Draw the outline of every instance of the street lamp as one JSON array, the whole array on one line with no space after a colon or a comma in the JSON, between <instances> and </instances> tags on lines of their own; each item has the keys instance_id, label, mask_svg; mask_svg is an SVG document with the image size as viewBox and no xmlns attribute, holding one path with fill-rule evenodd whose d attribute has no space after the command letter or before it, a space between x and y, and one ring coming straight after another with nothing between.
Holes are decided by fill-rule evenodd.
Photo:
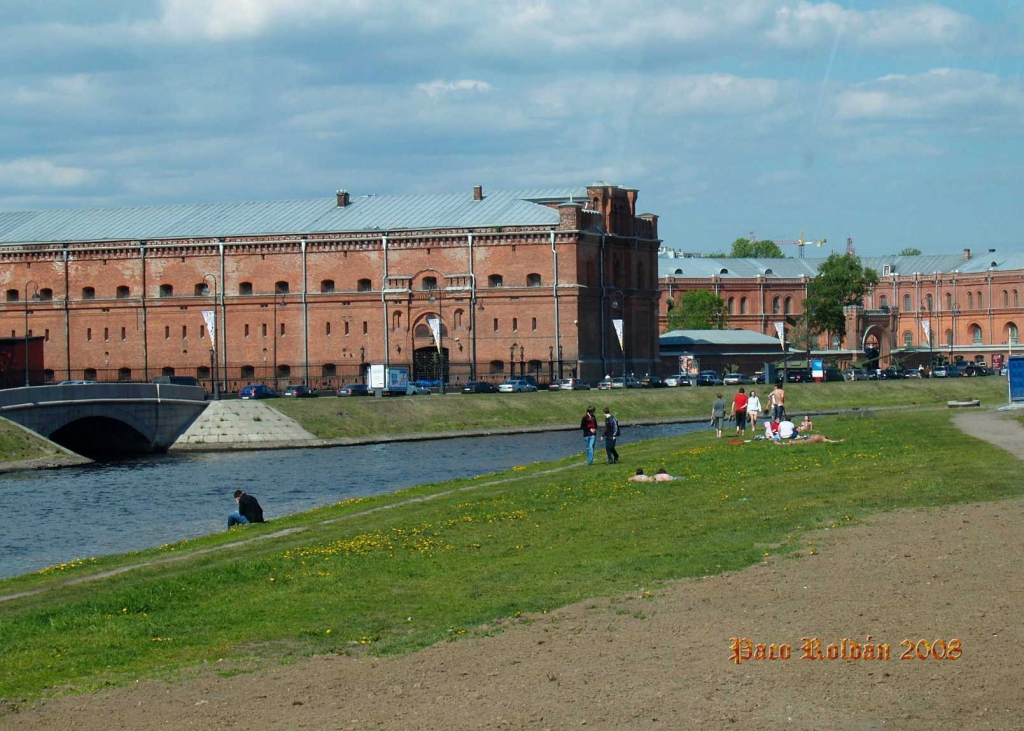
<instances>
[{"instance_id":1,"label":"street lamp","mask_svg":"<svg viewBox=\"0 0 1024 731\"><path fill-rule=\"evenodd\" d=\"M554 346L549 345L549 381L554 383Z\"/></svg>"},{"instance_id":2,"label":"street lamp","mask_svg":"<svg viewBox=\"0 0 1024 731\"><path fill-rule=\"evenodd\" d=\"M949 363L953 364L953 350L956 337L956 320L960 311L960 307L958 303L954 303L951 312L951 331L948 345L949 347Z\"/></svg>"},{"instance_id":3,"label":"street lamp","mask_svg":"<svg viewBox=\"0 0 1024 731\"><path fill-rule=\"evenodd\" d=\"M25 366L24 383L25 387L31 386L30 379L29 337L28 317L29 313L29 288L31 284L32 290L31 300L35 301L39 301L38 285L34 280L30 280L25 284L24 291L25 298L24 303L24 336Z\"/></svg>"},{"instance_id":4,"label":"street lamp","mask_svg":"<svg viewBox=\"0 0 1024 731\"><path fill-rule=\"evenodd\" d=\"M520 376L523 377L525 376L524 348L521 344L519 349L520 361Z\"/></svg>"},{"instance_id":5,"label":"street lamp","mask_svg":"<svg viewBox=\"0 0 1024 731\"><path fill-rule=\"evenodd\" d=\"M438 307L437 349L438 351L439 376L439 395L445 396L445 365L443 339L443 305L439 291L437 296L432 292L429 297L429 301L432 306L435 302Z\"/></svg>"},{"instance_id":6,"label":"street lamp","mask_svg":"<svg viewBox=\"0 0 1024 731\"><path fill-rule=\"evenodd\" d=\"M262 373L265 381L267 363L268 359L268 350L265 346L262 350L264 367Z\"/></svg>"},{"instance_id":7,"label":"street lamp","mask_svg":"<svg viewBox=\"0 0 1024 731\"><path fill-rule=\"evenodd\" d=\"M273 378L274 390L278 391L278 355L277 351L278 331L277 319L278 297L280 293L280 305L283 309L286 305L285 299L287 294L283 292L279 293L275 291L273 298Z\"/></svg>"},{"instance_id":8,"label":"street lamp","mask_svg":"<svg viewBox=\"0 0 1024 731\"><path fill-rule=\"evenodd\" d=\"M509 377L510 379L514 377L515 373L515 352L517 345L514 341L510 347L510 358L509 362L510 366Z\"/></svg>"},{"instance_id":9,"label":"street lamp","mask_svg":"<svg viewBox=\"0 0 1024 731\"><path fill-rule=\"evenodd\" d=\"M365 369L364 365L365 361L365 346L360 346L360 382L365 384Z\"/></svg>"},{"instance_id":10,"label":"street lamp","mask_svg":"<svg viewBox=\"0 0 1024 731\"><path fill-rule=\"evenodd\" d=\"M211 273L207 273L203 278L204 284L208 278L213 282L213 315L212 322L209 323L211 372L213 385L213 396L214 400L219 400L220 392L219 381L217 349L216 345L217 329L217 281L216 276Z\"/></svg>"}]
</instances>

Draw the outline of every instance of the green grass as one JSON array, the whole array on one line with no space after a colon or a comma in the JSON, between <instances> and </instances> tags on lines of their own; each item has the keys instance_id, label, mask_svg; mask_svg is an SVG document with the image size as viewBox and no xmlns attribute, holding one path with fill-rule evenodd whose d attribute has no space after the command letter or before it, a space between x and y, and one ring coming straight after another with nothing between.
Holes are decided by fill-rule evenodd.
<instances>
[{"instance_id":1,"label":"green grass","mask_svg":"<svg viewBox=\"0 0 1024 731\"><path fill-rule=\"evenodd\" d=\"M48 442L3 419L0 419L0 463L18 461L51 458L65 455L64 453L56 449Z\"/></svg>"},{"instance_id":2,"label":"green grass","mask_svg":"<svg viewBox=\"0 0 1024 731\"><path fill-rule=\"evenodd\" d=\"M764 443L733 445L704 433L623 446L621 466L576 467L540 476L538 464L504 473L508 481L370 514L354 514L368 507L496 480L493 475L356 501L217 536L107 560L122 565L165 554L185 555L199 548L305 524L302 532L190 557L178 563L146 567L90 584L62 587L4 605L0 620L0 699L14 700L125 683L140 677L174 677L223 658L217 668L232 674L310 654L333 652L402 653L463 635L496 631L521 614L544 611L589 597L653 591L665 580L737 570L761 560L765 554L809 553L807 531L850 524L869 514L904 507L1021 496L1018 461L994 447L968 438L951 426L947 410L906 410L859 418L841 417L814 419L820 432L848 439L844 444L779 447ZM96 568L88 564L0 583L3 594L31 582L55 582ZM673 483L631 483L626 480L637 465L652 470L662 466L687 479Z\"/></svg>"},{"instance_id":3,"label":"green grass","mask_svg":"<svg viewBox=\"0 0 1024 731\"><path fill-rule=\"evenodd\" d=\"M437 395L388 399L360 398L276 399L265 402L292 418L317 437L323 439L560 424L577 424L587 405L609 406L621 420L660 418L697 417L709 416L714 393L735 394L736 387L572 392L547 392L511 394ZM970 378L812 384L791 384L786 387L788 412L795 416L806 410L899 405L944 405L947 400L962 397L980 398L984 404L1006 403L1006 382L1003 377ZM770 389L754 386L759 393L767 394Z\"/></svg>"}]
</instances>

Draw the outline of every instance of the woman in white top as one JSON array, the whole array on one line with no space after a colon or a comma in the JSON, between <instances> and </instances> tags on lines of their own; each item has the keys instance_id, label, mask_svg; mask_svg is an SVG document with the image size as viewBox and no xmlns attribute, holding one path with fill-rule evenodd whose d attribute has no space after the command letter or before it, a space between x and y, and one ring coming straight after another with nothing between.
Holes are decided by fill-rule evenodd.
<instances>
[{"instance_id":1,"label":"woman in white top","mask_svg":"<svg viewBox=\"0 0 1024 731\"><path fill-rule=\"evenodd\" d=\"M747 415L752 428L756 430L757 426L757 421L759 413L762 409L760 401L755 392L751 390L747 404Z\"/></svg>"}]
</instances>

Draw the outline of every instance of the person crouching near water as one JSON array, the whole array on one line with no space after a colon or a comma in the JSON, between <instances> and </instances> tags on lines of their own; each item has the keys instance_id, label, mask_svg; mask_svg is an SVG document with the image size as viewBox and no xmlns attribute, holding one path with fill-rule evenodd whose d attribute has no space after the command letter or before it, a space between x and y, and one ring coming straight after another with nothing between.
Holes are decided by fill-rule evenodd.
<instances>
[{"instance_id":1,"label":"person crouching near water","mask_svg":"<svg viewBox=\"0 0 1024 731\"><path fill-rule=\"evenodd\" d=\"M265 522L262 509L257 499L241 490L236 490L234 496L238 509L229 514L227 526L229 529L238 524L261 523Z\"/></svg>"}]
</instances>

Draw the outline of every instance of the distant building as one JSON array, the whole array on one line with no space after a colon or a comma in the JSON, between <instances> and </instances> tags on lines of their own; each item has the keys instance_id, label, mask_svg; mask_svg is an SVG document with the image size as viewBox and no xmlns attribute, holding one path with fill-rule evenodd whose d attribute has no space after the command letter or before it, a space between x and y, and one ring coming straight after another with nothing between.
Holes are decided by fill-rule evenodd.
<instances>
[{"instance_id":1,"label":"distant building","mask_svg":"<svg viewBox=\"0 0 1024 731\"><path fill-rule=\"evenodd\" d=\"M453 384L474 378L499 379L524 372L543 380L574 374L594 382L615 367L646 373L656 366L658 345L657 216L636 212L637 190L602 184L584 187L486 192L480 187L452 194L353 197L344 191L325 199L0 213L0 331L23 337L28 303L28 329L44 338L48 380L75 378L148 382L155 375L192 375L209 383L214 369L228 391L250 381L328 387L362 379L371 362L410 366L414 378L438 379L442 373ZM440 351L433 337L431 320L438 320ZM621 348L615 321L622 322Z\"/></svg>"},{"instance_id":2,"label":"distant building","mask_svg":"<svg viewBox=\"0 0 1024 731\"><path fill-rule=\"evenodd\" d=\"M881 367L896 363L914 366L942 357L951 360L991 362L994 355L1005 356L1018 348L1018 324L1024 321L1024 253L972 255L968 248L961 255L861 257L862 263L877 270L881 281L867 296L862 307L846 308L846 338L828 343L819 338L814 353L836 360L842 366L875 358ZM824 259L777 259L681 258L669 252L659 255L659 280L666 301L692 289L714 290L727 304L730 327L750 330L775 337L775 322L784 322L787 334L802 316L808 285ZM667 325L667 301L660 318L663 331Z\"/></svg>"},{"instance_id":3,"label":"distant building","mask_svg":"<svg viewBox=\"0 0 1024 731\"><path fill-rule=\"evenodd\" d=\"M702 370L713 370L720 374L726 371L734 370L747 374L752 374L762 369L765 363L771 363L783 357L779 339L753 331L738 329L734 330L676 330L661 334L660 345L663 374L684 373L684 363L696 362L695 368Z\"/></svg>"}]
</instances>

